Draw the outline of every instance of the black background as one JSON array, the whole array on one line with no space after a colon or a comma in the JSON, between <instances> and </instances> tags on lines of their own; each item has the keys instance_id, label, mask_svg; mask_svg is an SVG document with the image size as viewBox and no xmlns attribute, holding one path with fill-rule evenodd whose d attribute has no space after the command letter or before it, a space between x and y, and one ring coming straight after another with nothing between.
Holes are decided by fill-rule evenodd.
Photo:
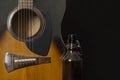
<instances>
[{"instance_id":1,"label":"black background","mask_svg":"<svg viewBox=\"0 0 120 80\"><path fill-rule=\"evenodd\" d=\"M62 26L62 34L64 42L66 43L67 35L71 33L73 33L77 34L83 50L84 55L85 53L84 62L85 76L85 80L119 80L116 73L114 73L115 71L116 70L112 68L113 66L113 54L111 53L118 53L119 49L118 43L119 41L118 37L119 33L119 30L116 29L113 23L112 18L113 17L112 12L112 0L67 0L66 7L66 11L63 19ZM116 77L113 77L113 75L116 75ZM114 62L115 64L115 61Z\"/></svg>"}]
</instances>

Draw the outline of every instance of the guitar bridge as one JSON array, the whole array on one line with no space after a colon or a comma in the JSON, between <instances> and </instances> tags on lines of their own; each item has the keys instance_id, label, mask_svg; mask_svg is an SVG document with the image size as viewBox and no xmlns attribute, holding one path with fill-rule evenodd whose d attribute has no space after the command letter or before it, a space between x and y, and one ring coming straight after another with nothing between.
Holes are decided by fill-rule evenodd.
<instances>
[{"instance_id":1,"label":"guitar bridge","mask_svg":"<svg viewBox=\"0 0 120 80\"><path fill-rule=\"evenodd\" d=\"M7 52L6 51L5 59L4 63L5 61L5 65L8 73L9 72L14 71L14 70L26 67L31 66L42 64L49 63L51 63L51 58L49 57L33 57L23 56L17 55Z\"/></svg>"}]
</instances>

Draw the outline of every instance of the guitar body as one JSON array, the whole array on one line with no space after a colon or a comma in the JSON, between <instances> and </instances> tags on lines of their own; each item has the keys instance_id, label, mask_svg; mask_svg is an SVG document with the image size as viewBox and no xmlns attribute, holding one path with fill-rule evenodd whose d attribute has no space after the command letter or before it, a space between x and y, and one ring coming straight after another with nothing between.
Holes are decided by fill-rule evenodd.
<instances>
[{"instance_id":1,"label":"guitar body","mask_svg":"<svg viewBox=\"0 0 120 80\"><path fill-rule=\"evenodd\" d=\"M61 24L62 20L65 10L65 0L49 0L51 1L45 0L35 0L34 2L34 6L39 10L42 12L46 19L46 25L45 30L42 34L42 36L35 40L31 42L24 42L16 39L10 32L7 27L7 22L8 16L12 10L16 7L17 7L18 1L16 0L1 0L0 3L0 10L2 11L0 14L0 80L62 80L62 62L60 56L61 58L62 53L64 50L64 45L61 34ZM44 64L27 67L18 69L9 73L7 72L4 61L5 59L5 53L7 52L14 53L14 54L26 56L46 56L51 57L51 63ZM32 44L32 50L29 46L29 44Z\"/></svg>"}]
</instances>

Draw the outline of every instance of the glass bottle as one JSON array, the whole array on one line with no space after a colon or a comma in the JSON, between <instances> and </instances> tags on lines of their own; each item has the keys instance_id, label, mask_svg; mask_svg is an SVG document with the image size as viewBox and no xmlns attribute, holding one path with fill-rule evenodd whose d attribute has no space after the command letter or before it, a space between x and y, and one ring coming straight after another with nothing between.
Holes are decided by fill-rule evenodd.
<instances>
[{"instance_id":1,"label":"glass bottle","mask_svg":"<svg viewBox=\"0 0 120 80\"><path fill-rule=\"evenodd\" d=\"M82 60L81 56L80 49L79 50L80 46L79 43L77 39L77 35L73 34L69 34L68 37L66 46L66 50L64 56L62 57L63 63L63 80L84 80L81 78L83 77L82 74L83 76L82 72L83 74L82 67Z\"/></svg>"}]
</instances>

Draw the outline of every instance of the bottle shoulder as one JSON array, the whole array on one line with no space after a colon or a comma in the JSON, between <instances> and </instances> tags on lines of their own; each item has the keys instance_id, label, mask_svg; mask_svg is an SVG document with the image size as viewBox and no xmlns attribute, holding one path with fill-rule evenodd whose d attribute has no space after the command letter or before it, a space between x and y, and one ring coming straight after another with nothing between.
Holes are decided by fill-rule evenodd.
<instances>
[{"instance_id":1,"label":"bottle shoulder","mask_svg":"<svg viewBox=\"0 0 120 80\"><path fill-rule=\"evenodd\" d=\"M82 59L77 51L77 54L76 51L70 51L72 52L68 51L67 51L65 55L63 57L63 61L78 61L82 60Z\"/></svg>"}]
</instances>

